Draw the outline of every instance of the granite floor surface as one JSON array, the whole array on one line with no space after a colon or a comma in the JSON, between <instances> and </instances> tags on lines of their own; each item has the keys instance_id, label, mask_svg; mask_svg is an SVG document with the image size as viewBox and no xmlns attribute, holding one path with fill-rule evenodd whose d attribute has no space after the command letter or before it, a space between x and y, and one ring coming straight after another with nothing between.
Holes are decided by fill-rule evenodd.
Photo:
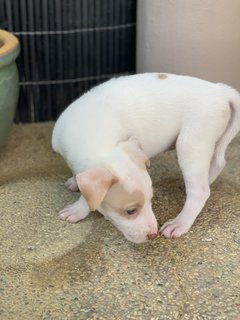
<instances>
[{"instance_id":1,"label":"granite floor surface","mask_svg":"<svg viewBox=\"0 0 240 320\"><path fill-rule=\"evenodd\" d=\"M58 219L58 210L78 199L79 193L72 193L65 188L64 183L71 173L61 158L51 150L50 140L53 123L34 124L14 126L6 145L0 149L0 320L44 319L48 320L101 319L184 320L190 319L229 320L240 320L240 137L236 138L229 147L227 154L227 165L223 173L213 185L211 197L189 233L178 240L167 240L160 237L151 242L137 245L126 240L121 233L98 213L93 213L82 222L72 225ZM153 181L155 193L153 201L153 207L160 225L180 212L184 199L184 186L176 159L175 151L160 155L152 160L150 171Z\"/></svg>"}]
</instances>

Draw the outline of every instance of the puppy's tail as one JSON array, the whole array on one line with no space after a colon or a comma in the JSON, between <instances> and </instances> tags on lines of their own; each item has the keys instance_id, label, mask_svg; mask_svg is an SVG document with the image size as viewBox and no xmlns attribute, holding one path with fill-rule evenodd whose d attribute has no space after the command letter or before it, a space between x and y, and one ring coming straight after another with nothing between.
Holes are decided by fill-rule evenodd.
<instances>
[{"instance_id":1,"label":"puppy's tail","mask_svg":"<svg viewBox=\"0 0 240 320\"><path fill-rule=\"evenodd\" d=\"M215 149L214 155L212 160L212 164L215 169L215 174L211 175L210 173L210 184L214 181L225 165L225 154L227 147L240 130L240 94L234 89L224 84L220 84L225 92L228 100L230 111L230 118L227 126L223 134L216 144Z\"/></svg>"}]
</instances>

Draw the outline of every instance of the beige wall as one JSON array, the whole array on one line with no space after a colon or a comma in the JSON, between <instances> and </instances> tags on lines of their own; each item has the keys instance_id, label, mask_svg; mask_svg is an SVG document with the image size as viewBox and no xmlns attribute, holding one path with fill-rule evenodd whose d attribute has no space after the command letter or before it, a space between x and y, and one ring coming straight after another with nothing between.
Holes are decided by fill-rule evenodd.
<instances>
[{"instance_id":1,"label":"beige wall","mask_svg":"<svg viewBox=\"0 0 240 320\"><path fill-rule=\"evenodd\" d=\"M137 72L157 71L191 75L201 77L212 81L229 83L240 91L240 0L138 0L137 47Z\"/></svg>"}]
</instances>

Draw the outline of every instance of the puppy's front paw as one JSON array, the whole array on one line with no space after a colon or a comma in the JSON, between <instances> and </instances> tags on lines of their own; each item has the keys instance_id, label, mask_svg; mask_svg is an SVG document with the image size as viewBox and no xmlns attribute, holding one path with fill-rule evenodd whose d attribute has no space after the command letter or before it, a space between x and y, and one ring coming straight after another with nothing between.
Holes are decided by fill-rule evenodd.
<instances>
[{"instance_id":1,"label":"puppy's front paw","mask_svg":"<svg viewBox=\"0 0 240 320\"><path fill-rule=\"evenodd\" d=\"M190 226L184 221L178 218L176 218L166 222L161 228L160 230L160 234L164 236L166 238L178 238L184 234L187 233L190 228Z\"/></svg>"},{"instance_id":2,"label":"puppy's front paw","mask_svg":"<svg viewBox=\"0 0 240 320\"><path fill-rule=\"evenodd\" d=\"M72 177L68 179L65 183L65 185L69 190L74 192L78 191L79 188L78 187L75 177Z\"/></svg>"},{"instance_id":3,"label":"puppy's front paw","mask_svg":"<svg viewBox=\"0 0 240 320\"><path fill-rule=\"evenodd\" d=\"M71 223L75 223L79 221L84 219L89 213L90 212L84 209L78 207L80 206L73 204L71 205L70 205L59 212L59 216L61 220L65 220Z\"/></svg>"}]
</instances>

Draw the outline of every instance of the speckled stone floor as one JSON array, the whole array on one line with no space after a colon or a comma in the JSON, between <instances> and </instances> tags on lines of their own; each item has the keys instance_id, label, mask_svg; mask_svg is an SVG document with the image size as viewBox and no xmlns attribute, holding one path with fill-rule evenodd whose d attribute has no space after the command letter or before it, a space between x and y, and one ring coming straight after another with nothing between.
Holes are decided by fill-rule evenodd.
<instances>
[{"instance_id":1,"label":"speckled stone floor","mask_svg":"<svg viewBox=\"0 0 240 320\"><path fill-rule=\"evenodd\" d=\"M212 187L212 195L205 208L188 234L179 240L167 240L162 238L140 245L130 243L107 221L99 213L94 213L81 223L71 225L59 220L57 214L58 210L77 199L78 194L69 192L64 185L64 181L71 174L60 157L51 151L50 142L52 123L14 126L6 145L0 149L0 210L1 214L0 233L0 319L4 320L33 319L60 320L87 319L141 319L145 320L178 319L240 320L240 138L236 138L229 148L227 154L228 164L222 175ZM153 206L160 225L169 218L174 217L181 208L184 200L184 189L174 151L159 156L152 161L151 172L153 178L155 193Z\"/></svg>"}]
</instances>

